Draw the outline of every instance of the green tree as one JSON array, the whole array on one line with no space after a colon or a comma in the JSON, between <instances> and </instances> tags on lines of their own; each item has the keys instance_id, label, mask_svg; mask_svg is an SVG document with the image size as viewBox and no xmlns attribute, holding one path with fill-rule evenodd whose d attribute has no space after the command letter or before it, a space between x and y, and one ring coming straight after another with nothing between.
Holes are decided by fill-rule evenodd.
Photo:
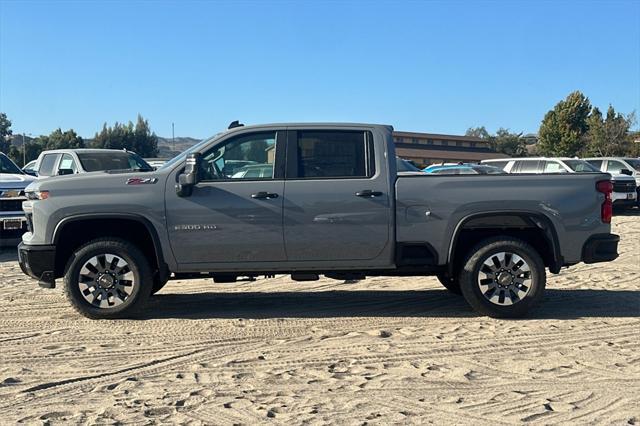
<instances>
[{"instance_id":1,"label":"green tree","mask_svg":"<svg viewBox=\"0 0 640 426\"><path fill-rule=\"evenodd\" d=\"M158 150L157 145L158 139L156 135L151 131L147 121L139 114L137 120L135 127L131 121L127 124L123 124L116 122L111 128L105 123L101 131L95 134L94 140L91 145L96 148L115 149L126 149L135 152L143 157L156 157Z\"/></svg>"},{"instance_id":2,"label":"green tree","mask_svg":"<svg viewBox=\"0 0 640 426\"><path fill-rule=\"evenodd\" d=\"M41 136L36 138L35 142L40 145L42 150L67 149L73 149L84 148L85 144L83 138L77 135L77 134L72 128L64 132L59 128L47 136Z\"/></svg>"},{"instance_id":3,"label":"green tree","mask_svg":"<svg viewBox=\"0 0 640 426\"><path fill-rule=\"evenodd\" d=\"M588 143L584 150L584 154L595 156L616 156L631 155L634 148L632 138L629 131L635 122L635 113L627 114L616 113L615 109L610 104L605 119L597 107L594 107L591 114L588 119L589 130L587 136Z\"/></svg>"},{"instance_id":4,"label":"green tree","mask_svg":"<svg viewBox=\"0 0 640 426\"><path fill-rule=\"evenodd\" d=\"M537 148L540 153L544 155L557 156L575 156L583 149L586 142L586 136L588 129L587 119L591 110L591 105L589 99L579 91L575 91L568 95L566 99L561 101L551 110L545 115L539 130L539 142Z\"/></svg>"},{"instance_id":5,"label":"green tree","mask_svg":"<svg viewBox=\"0 0 640 426\"><path fill-rule=\"evenodd\" d=\"M500 128L494 136L490 136L489 139L494 149L498 152L503 153L511 157L521 157L527 155L527 150L525 140L522 136L522 133L511 133L508 129Z\"/></svg>"},{"instance_id":6,"label":"green tree","mask_svg":"<svg viewBox=\"0 0 640 426\"><path fill-rule=\"evenodd\" d=\"M481 127L469 127L465 133L465 136L478 137L476 138L485 139L489 139L491 135L489 133L484 126L479 126Z\"/></svg>"},{"instance_id":7,"label":"green tree","mask_svg":"<svg viewBox=\"0 0 640 426\"><path fill-rule=\"evenodd\" d=\"M12 134L11 125L12 124L5 113L0 112L0 151L4 153L8 153L11 145L10 139L9 139Z\"/></svg>"}]
</instances>

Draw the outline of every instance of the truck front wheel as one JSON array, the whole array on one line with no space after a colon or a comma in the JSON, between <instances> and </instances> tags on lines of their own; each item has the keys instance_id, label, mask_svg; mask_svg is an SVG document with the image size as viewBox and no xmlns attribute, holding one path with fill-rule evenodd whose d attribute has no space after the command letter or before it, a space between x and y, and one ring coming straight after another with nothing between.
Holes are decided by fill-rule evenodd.
<instances>
[{"instance_id":1,"label":"truck front wheel","mask_svg":"<svg viewBox=\"0 0 640 426\"><path fill-rule=\"evenodd\" d=\"M463 264L464 266L459 276L460 287L463 295L469 304L480 314L498 318L515 318L524 316L542 298L546 282L545 266L540 256L532 246L519 239L507 237L497 237L482 241L470 251Z\"/></svg>"},{"instance_id":2,"label":"truck front wheel","mask_svg":"<svg viewBox=\"0 0 640 426\"><path fill-rule=\"evenodd\" d=\"M96 239L86 244L77 250L67 266L64 278L66 295L71 304L80 314L93 319L110 319L130 317L142 308L150 296L153 286L153 275L146 257L136 246L126 241L118 239Z\"/></svg>"}]
</instances>

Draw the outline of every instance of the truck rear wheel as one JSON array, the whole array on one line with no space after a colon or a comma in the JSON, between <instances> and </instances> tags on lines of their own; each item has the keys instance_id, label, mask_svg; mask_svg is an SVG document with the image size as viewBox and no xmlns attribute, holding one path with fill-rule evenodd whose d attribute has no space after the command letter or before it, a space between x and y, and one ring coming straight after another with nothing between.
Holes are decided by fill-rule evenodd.
<instances>
[{"instance_id":1,"label":"truck rear wheel","mask_svg":"<svg viewBox=\"0 0 640 426\"><path fill-rule=\"evenodd\" d=\"M458 295L462 294L459 281L456 277L452 277L447 274L443 273L437 275L437 278L442 285L448 290L452 293Z\"/></svg>"},{"instance_id":2,"label":"truck rear wheel","mask_svg":"<svg viewBox=\"0 0 640 426\"><path fill-rule=\"evenodd\" d=\"M470 305L480 314L498 318L515 318L524 316L529 310L539 302L543 295L546 282L545 266L540 256L532 246L521 240L508 237L497 237L482 241L468 254L463 264L463 268L459 275L459 281L462 294Z\"/></svg>"},{"instance_id":3,"label":"truck rear wheel","mask_svg":"<svg viewBox=\"0 0 640 426\"><path fill-rule=\"evenodd\" d=\"M93 319L110 319L130 317L139 311L144 305L150 296L153 286L153 276L148 261L142 252L134 245L126 241L118 239L96 239L86 244L77 250L67 266L64 279L66 295L71 304L80 314Z\"/></svg>"}]
</instances>

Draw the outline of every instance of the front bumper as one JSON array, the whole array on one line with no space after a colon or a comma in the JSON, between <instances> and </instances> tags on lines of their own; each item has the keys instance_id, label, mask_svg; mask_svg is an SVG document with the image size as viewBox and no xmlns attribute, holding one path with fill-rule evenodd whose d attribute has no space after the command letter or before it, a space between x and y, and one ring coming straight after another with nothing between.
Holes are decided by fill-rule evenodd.
<instances>
[{"instance_id":1,"label":"front bumper","mask_svg":"<svg viewBox=\"0 0 640 426\"><path fill-rule=\"evenodd\" d=\"M614 234L597 234L590 237L585 243L582 250L582 261L588 264L615 260L618 256L617 248L620 237Z\"/></svg>"},{"instance_id":2,"label":"front bumper","mask_svg":"<svg viewBox=\"0 0 640 426\"><path fill-rule=\"evenodd\" d=\"M26 274L38 280L38 284L42 287L47 288L55 288L55 246L51 245L27 245L21 242L18 246L18 259L21 270Z\"/></svg>"}]
</instances>

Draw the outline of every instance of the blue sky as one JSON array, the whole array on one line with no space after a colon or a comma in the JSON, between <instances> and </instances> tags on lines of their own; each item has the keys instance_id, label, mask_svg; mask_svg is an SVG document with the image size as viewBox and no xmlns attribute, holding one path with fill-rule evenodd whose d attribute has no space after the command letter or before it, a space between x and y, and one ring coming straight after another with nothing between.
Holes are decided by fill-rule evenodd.
<instances>
[{"instance_id":1,"label":"blue sky","mask_svg":"<svg viewBox=\"0 0 640 426\"><path fill-rule=\"evenodd\" d=\"M222 130L231 120L253 123L293 121L352 121L391 124L398 130L461 134L470 126L485 125L491 132L502 126L517 131L536 132L544 113L573 90L581 90L602 110L610 103L622 113L640 109L640 1L494 1L408 2L404 1L300 2L113 1L107 2L14 1L0 0L0 111L8 113L15 132L46 134L58 127L75 129L81 136L90 137L105 123L133 120L141 112L158 135L171 136L171 123L175 121L176 135L202 138Z\"/></svg>"}]
</instances>

